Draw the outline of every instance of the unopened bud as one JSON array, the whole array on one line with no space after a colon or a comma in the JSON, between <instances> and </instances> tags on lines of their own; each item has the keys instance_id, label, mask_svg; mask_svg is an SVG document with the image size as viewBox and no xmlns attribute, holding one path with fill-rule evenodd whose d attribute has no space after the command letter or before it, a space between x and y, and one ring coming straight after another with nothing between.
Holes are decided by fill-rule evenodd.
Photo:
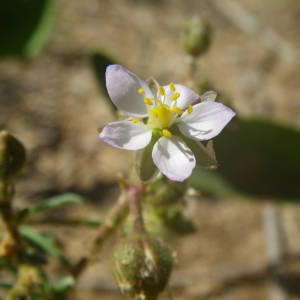
<instances>
[{"instance_id":1,"label":"unopened bud","mask_svg":"<svg viewBox=\"0 0 300 300\"><path fill-rule=\"evenodd\" d=\"M164 177L162 177L148 184L145 191L144 197L144 201L151 204L157 204L161 205L174 204L181 201L187 189L187 182L176 182L169 180Z\"/></svg>"},{"instance_id":2,"label":"unopened bud","mask_svg":"<svg viewBox=\"0 0 300 300\"><path fill-rule=\"evenodd\" d=\"M10 258L14 256L16 252L17 247L16 246L15 242L11 237L11 236L7 234L2 239L0 243L0 259L3 258Z\"/></svg>"},{"instance_id":3,"label":"unopened bud","mask_svg":"<svg viewBox=\"0 0 300 300\"><path fill-rule=\"evenodd\" d=\"M18 271L18 279L16 283L12 289L10 291L6 299L9 300L32 299L32 295L37 294L38 291L41 290L42 279L40 273L40 272L35 266L29 265L23 264L25 265L20 265Z\"/></svg>"},{"instance_id":4,"label":"unopened bud","mask_svg":"<svg viewBox=\"0 0 300 300\"><path fill-rule=\"evenodd\" d=\"M21 142L4 130L0 132L0 180L11 181L19 174L22 169L25 162L26 156L25 150Z\"/></svg>"},{"instance_id":5,"label":"unopened bud","mask_svg":"<svg viewBox=\"0 0 300 300\"><path fill-rule=\"evenodd\" d=\"M113 260L114 276L122 293L134 300L156 300L160 292L164 291L170 276L173 264L173 258L171 250L161 241L152 237L146 236L133 236L126 239L118 245L113 254Z\"/></svg>"},{"instance_id":6,"label":"unopened bud","mask_svg":"<svg viewBox=\"0 0 300 300\"><path fill-rule=\"evenodd\" d=\"M195 57L200 55L204 53L208 48L210 44L211 40L211 29L208 23L197 17L195 17L188 23L185 26L182 33L181 40L182 45L186 52Z\"/></svg>"}]
</instances>

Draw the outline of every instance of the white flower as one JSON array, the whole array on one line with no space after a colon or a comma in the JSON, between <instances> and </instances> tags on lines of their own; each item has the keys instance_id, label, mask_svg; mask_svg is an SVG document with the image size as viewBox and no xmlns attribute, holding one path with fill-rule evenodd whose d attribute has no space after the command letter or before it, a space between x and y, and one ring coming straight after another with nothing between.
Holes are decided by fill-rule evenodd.
<instances>
[{"instance_id":1,"label":"white flower","mask_svg":"<svg viewBox=\"0 0 300 300\"><path fill-rule=\"evenodd\" d=\"M196 164L196 158L195 147L203 152L203 145L198 142L212 139L221 132L221 131L234 116L235 112L221 103L213 102L216 96L215 92L208 92L204 98L183 85L171 83L165 86L159 86L155 80L152 87L136 75L120 65L109 65L106 71L106 84L109 96L118 109L128 115L128 119L107 124L101 132L100 137L103 141L115 147L128 150L136 150L145 149L144 153L151 153L154 164L165 176L174 181L183 181L189 177ZM145 162L148 166L153 164L151 159Z\"/></svg>"}]
</instances>

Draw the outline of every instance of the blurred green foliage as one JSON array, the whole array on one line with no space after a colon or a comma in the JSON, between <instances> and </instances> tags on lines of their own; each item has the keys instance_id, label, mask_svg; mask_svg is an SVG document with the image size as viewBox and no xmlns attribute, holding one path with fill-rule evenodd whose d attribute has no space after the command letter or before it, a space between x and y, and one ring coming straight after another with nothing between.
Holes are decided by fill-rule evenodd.
<instances>
[{"instance_id":1,"label":"blurred green foliage","mask_svg":"<svg viewBox=\"0 0 300 300\"><path fill-rule=\"evenodd\" d=\"M193 187L202 189L201 186L208 192L212 194L235 195L239 195L244 192L247 195L269 198L287 199L291 200L300 199L300 184L299 180L300 170L300 159L299 155L300 143L300 132L295 128L269 120L256 118L246 119L241 119L237 118L214 140L216 154L219 164L218 170L213 173L204 171L195 171L190 182ZM204 186L205 181L208 185Z\"/></svg>"},{"instance_id":2,"label":"blurred green foliage","mask_svg":"<svg viewBox=\"0 0 300 300\"><path fill-rule=\"evenodd\" d=\"M111 109L113 113L117 114L117 110L116 108L110 99L106 88L106 81L105 76L106 68L108 65L115 64L117 63L115 59L108 55L99 51L95 51L91 53L89 57L92 70L100 91L105 94L107 101L108 99L107 103Z\"/></svg>"},{"instance_id":3,"label":"blurred green foliage","mask_svg":"<svg viewBox=\"0 0 300 300\"><path fill-rule=\"evenodd\" d=\"M0 56L10 56L33 57L38 54L47 40L54 24L55 15L54 6L54 0L0 0Z\"/></svg>"},{"instance_id":4,"label":"blurred green foliage","mask_svg":"<svg viewBox=\"0 0 300 300\"><path fill-rule=\"evenodd\" d=\"M55 244L53 237L42 233L30 226L26 226L24 225L20 227L20 232L23 237L33 246L35 250L38 250L48 254L56 258L62 258L62 254L58 247Z\"/></svg>"}]
</instances>

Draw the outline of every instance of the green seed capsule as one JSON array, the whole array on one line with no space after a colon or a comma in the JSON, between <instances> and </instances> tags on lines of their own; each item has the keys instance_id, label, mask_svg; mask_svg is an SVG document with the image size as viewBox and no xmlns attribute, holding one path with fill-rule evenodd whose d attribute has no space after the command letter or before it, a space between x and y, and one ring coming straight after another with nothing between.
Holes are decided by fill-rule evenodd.
<instances>
[{"instance_id":1,"label":"green seed capsule","mask_svg":"<svg viewBox=\"0 0 300 300\"><path fill-rule=\"evenodd\" d=\"M171 250L161 241L152 237L146 236L134 236L127 238L118 245L113 254L113 274L122 293L134 300L156 300L160 292L162 292L165 288L169 279L173 264L173 259Z\"/></svg>"},{"instance_id":2,"label":"green seed capsule","mask_svg":"<svg viewBox=\"0 0 300 300\"><path fill-rule=\"evenodd\" d=\"M206 52L210 45L211 39L211 28L206 22L199 18L193 18L190 22L186 24L182 33L181 38L181 43L185 51L191 55L195 57L200 55Z\"/></svg>"}]
</instances>

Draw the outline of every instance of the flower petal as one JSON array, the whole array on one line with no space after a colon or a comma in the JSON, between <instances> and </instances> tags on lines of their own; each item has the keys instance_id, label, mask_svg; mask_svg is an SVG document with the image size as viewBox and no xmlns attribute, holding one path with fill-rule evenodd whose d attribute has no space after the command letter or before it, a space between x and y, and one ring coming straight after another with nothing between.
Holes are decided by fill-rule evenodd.
<instances>
[{"instance_id":1,"label":"flower petal","mask_svg":"<svg viewBox=\"0 0 300 300\"><path fill-rule=\"evenodd\" d=\"M164 86L164 88L166 92L166 104L172 106L176 104L179 108L184 109L189 105L196 101L196 100L200 99L200 95L197 94L197 93L185 86L180 84L174 84L175 90L176 91L171 91L170 85L166 86ZM179 93L179 96L176 101L171 100L171 96L175 94L175 93Z\"/></svg>"},{"instance_id":2,"label":"flower petal","mask_svg":"<svg viewBox=\"0 0 300 300\"><path fill-rule=\"evenodd\" d=\"M143 148L147 146L151 139L152 133L147 126L142 123L143 122L138 123L134 123L130 121L119 121L110 123L105 126L99 136L103 141L115 147L128 150L138 150Z\"/></svg>"},{"instance_id":3,"label":"flower petal","mask_svg":"<svg viewBox=\"0 0 300 300\"><path fill-rule=\"evenodd\" d=\"M196 163L195 158L193 153L187 146L179 137L174 136L170 138L161 137L153 147L152 156L153 160L155 164L165 176L172 180L177 181L183 181L188 178L191 174L194 168Z\"/></svg>"},{"instance_id":4,"label":"flower petal","mask_svg":"<svg viewBox=\"0 0 300 300\"><path fill-rule=\"evenodd\" d=\"M183 113L178 124L181 133L190 138L197 140L208 140L213 138L218 135L221 131L229 122L235 115L235 112L226 106L220 103L211 101L205 101L193 106L193 112L189 114L187 111Z\"/></svg>"},{"instance_id":5,"label":"flower petal","mask_svg":"<svg viewBox=\"0 0 300 300\"><path fill-rule=\"evenodd\" d=\"M153 94L146 82L141 79L133 73L120 65L114 64L116 65L109 65L106 70L106 85L108 93L112 101L116 106L120 110L126 113L131 116L138 117L145 117L147 114L147 110L146 106L143 101L143 98L146 97L153 98ZM145 93L138 93L138 89L142 88Z\"/></svg>"}]
</instances>

